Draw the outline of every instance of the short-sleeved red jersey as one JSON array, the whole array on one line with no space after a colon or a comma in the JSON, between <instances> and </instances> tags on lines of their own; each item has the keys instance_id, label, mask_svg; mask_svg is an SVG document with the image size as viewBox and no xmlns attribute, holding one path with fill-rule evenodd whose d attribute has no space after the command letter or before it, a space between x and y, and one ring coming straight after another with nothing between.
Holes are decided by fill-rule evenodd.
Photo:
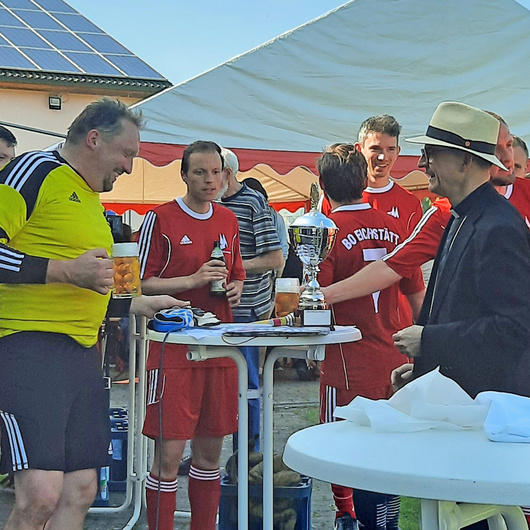
<instances>
[{"instance_id":1,"label":"short-sleeved red jersey","mask_svg":"<svg viewBox=\"0 0 530 530\"><path fill-rule=\"evenodd\" d=\"M164 204L147 213L141 228L139 240L140 251L141 273L143 280L154 276L164 278L188 276L195 273L210 257L215 241L220 241L229 275L227 282L246 279L240 253L238 224L236 217L231 211L224 207L214 203L207 214L199 214L190 210L179 197L174 201ZM223 322L232 322L232 312L225 297L212 297L209 293L209 284L205 286L177 293L180 299L190 300L193 306L212 312ZM167 344L166 348L167 354L164 358L164 367L174 367L187 365L186 355L187 347ZM159 368L160 343L152 343L148 361L148 369ZM227 359L214 359L206 361L204 365L227 366L234 363Z\"/></svg>"},{"instance_id":2,"label":"short-sleeved red jersey","mask_svg":"<svg viewBox=\"0 0 530 530\"><path fill-rule=\"evenodd\" d=\"M373 208L384 212L399 220L403 225L407 235L410 233L420 220L422 216L422 210L420 201L414 194L398 185L398 184L391 180L386 186L379 188L367 187L363 193L363 201L371 204Z\"/></svg>"},{"instance_id":3,"label":"short-sleeved red jersey","mask_svg":"<svg viewBox=\"0 0 530 530\"><path fill-rule=\"evenodd\" d=\"M508 186L504 195L520 213L528 227L530 228L530 180L517 178L514 183Z\"/></svg>"},{"instance_id":4,"label":"short-sleeved red jersey","mask_svg":"<svg viewBox=\"0 0 530 530\"><path fill-rule=\"evenodd\" d=\"M327 346L325 359L322 369L321 381L327 385L360 393L369 388L388 385L391 372L394 368L406 362L406 358L393 345L392 334L402 328L398 302L399 286L396 284L389 288L371 295L338 303L332 306L335 323L339 325L357 325L364 337L359 342ZM336 208L330 216L339 228L338 237L329 256L320 266L319 282L324 286L347 278L371 262L379 259L393 249L404 238L404 230L399 222L382 212L375 210L368 204L356 204Z\"/></svg>"},{"instance_id":5,"label":"short-sleeved red jersey","mask_svg":"<svg viewBox=\"0 0 530 530\"><path fill-rule=\"evenodd\" d=\"M436 200L430 209L425 213L408 238L401 243L391 252L382 258L386 264L401 276L409 279L419 266L435 257L445 228L451 216L450 210L452 206L447 198L442 198Z\"/></svg>"}]
</instances>

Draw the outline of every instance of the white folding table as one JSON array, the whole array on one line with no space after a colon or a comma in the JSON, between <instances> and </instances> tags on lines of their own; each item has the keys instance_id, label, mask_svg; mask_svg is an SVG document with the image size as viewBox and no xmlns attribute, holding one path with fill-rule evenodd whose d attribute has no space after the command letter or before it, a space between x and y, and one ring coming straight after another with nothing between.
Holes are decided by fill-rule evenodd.
<instances>
[{"instance_id":1,"label":"white folding table","mask_svg":"<svg viewBox=\"0 0 530 530\"><path fill-rule=\"evenodd\" d=\"M238 529L244 530L248 524L248 398L259 397L259 391L248 390L248 379L247 366L238 346L268 346L273 347L265 363L263 374L264 418L263 433L264 476L263 513L263 528L273 528L273 375L274 361L280 357L287 357L320 360L324 359L326 345L361 340L361 332L355 326L337 326L328 335L299 335L270 337L266 336L246 337L227 337L222 335L228 325L221 325L216 333L202 338L195 338L180 331L168 334L152 331L148 331L147 338L153 341L189 345L189 359L196 361L219 357L230 357L237 363L239 379L239 405L238 476L245 478L238 481ZM131 529L140 517L144 501L143 490L144 482L147 475L147 443L141 432L145 409L145 369L147 349L141 329L138 368L139 382L135 402L135 419L131 417L129 425L129 459L134 461L128 471L128 480L134 490L134 512L129 522L124 528ZM131 368L132 374L130 380L132 386L131 395L135 396L134 385L134 372Z\"/></svg>"},{"instance_id":2,"label":"white folding table","mask_svg":"<svg viewBox=\"0 0 530 530\"><path fill-rule=\"evenodd\" d=\"M365 490L420 498L422 527L426 530L442 529L449 530L458 529L487 518L492 530L505 529L503 518L509 530L529 530L520 506L530 505L530 444L490 442L483 430L464 430L452 431L432 430L410 433L377 433L367 426L360 426L348 421L340 421L303 429L288 438L284 453L284 462L294 470L324 481Z\"/></svg>"}]
</instances>

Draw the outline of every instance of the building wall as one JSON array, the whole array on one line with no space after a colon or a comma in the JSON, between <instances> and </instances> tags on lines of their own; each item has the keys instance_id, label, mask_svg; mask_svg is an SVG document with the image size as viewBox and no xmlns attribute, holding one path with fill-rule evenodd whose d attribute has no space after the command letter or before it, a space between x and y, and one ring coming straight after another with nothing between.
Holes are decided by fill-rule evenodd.
<instances>
[{"instance_id":1,"label":"building wall","mask_svg":"<svg viewBox=\"0 0 530 530\"><path fill-rule=\"evenodd\" d=\"M0 92L0 121L23 125L54 132L65 134L68 127L73 120L81 111L87 105L93 101L100 99L101 95L89 94L69 93L62 88L56 91L17 89L9 89L1 87ZM52 136L25 131L11 127L8 127L18 139L17 153L38 149L43 149L61 140ZM62 105L62 110L50 110L48 104L48 97L61 95ZM116 97L125 103L130 105L142 99L141 97Z\"/></svg>"}]
</instances>

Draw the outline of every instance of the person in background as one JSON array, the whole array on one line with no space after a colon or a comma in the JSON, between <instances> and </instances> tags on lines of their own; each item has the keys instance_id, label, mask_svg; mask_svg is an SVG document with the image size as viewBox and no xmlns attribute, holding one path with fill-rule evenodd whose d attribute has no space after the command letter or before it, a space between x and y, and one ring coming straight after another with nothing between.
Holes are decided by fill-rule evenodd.
<instances>
[{"instance_id":1,"label":"person in background","mask_svg":"<svg viewBox=\"0 0 530 530\"><path fill-rule=\"evenodd\" d=\"M4 127L0 125L0 168L15 158L15 148L17 144L16 138L11 131Z\"/></svg>"},{"instance_id":2,"label":"person in background","mask_svg":"<svg viewBox=\"0 0 530 530\"><path fill-rule=\"evenodd\" d=\"M148 386L147 410L143 433L155 441L155 452L150 473L146 481L147 512L149 529L172 530L176 500L178 471L187 440L191 440L192 457L189 472L188 492L191 508L191 530L215 530L220 494L220 477L219 462L224 436L237 431L238 391L237 369L233 360L226 358L211 359L199 362L189 361L186 356L188 348L180 345L151 342L147 364ZM145 294L181 294L196 307L213 313L223 322L232 322L232 309L239 304L245 276L240 253L238 221L231 211L215 202L226 182L220 146L211 141L195 141L184 150L180 175L188 188L186 194L147 213L141 228L139 237L142 289ZM222 281L226 289L225 296L211 296L210 285L211 281ZM216 241L220 243L225 260L210 258Z\"/></svg>"},{"instance_id":3,"label":"person in background","mask_svg":"<svg viewBox=\"0 0 530 530\"><path fill-rule=\"evenodd\" d=\"M364 336L362 341L340 345L331 345L326 348L326 357L322 364L320 392L320 419L322 423L334 421L333 414L336 407L346 405L357 396L375 399L386 399L392 395L390 376L393 369L402 364L403 357L393 344L392 335L401 328L398 301L400 287L396 284L389 289L360 298L332 305L333 325L356 325ZM351 144L336 144L327 148L317 163L321 185L333 209L329 216L338 227L338 238L329 256L320 265L319 282L324 286L348 277L379 255L385 255L405 237L405 230L399 221L363 202L362 194L367 182L366 160ZM357 528L356 514L362 528L369 530L397 530L399 515L399 497L364 491L333 485L332 490L337 509L335 529L350 530ZM421 272L418 268L407 290L423 297L424 287Z\"/></svg>"},{"instance_id":4,"label":"person in background","mask_svg":"<svg viewBox=\"0 0 530 530\"><path fill-rule=\"evenodd\" d=\"M104 98L87 106L71 124L64 147L58 152L30 152L18 156L0 170L0 423L2 434L1 472L12 471L15 478L15 502L5 529L40 530L44 527L82 530L87 510L94 500L98 485L96 469L107 465L110 436L108 398L101 371L101 358L96 346L99 330L108 307L113 278L113 264L109 256L113 239L99 196L100 192L111 190L116 179L123 173L130 173L139 148L139 129L143 120L121 102ZM122 310L139 312L150 317L159 309L179 304L172 296L141 297L126 301Z\"/></svg>"},{"instance_id":5,"label":"person in background","mask_svg":"<svg viewBox=\"0 0 530 530\"><path fill-rule=\"evenodd\" d=\"M513 142L514 164L514 172L516 177L523 178L527 178L527 168L529 152L526 143L520 137L513 135Z\"/></svg>"},{"instance_id":6,"label":"person in background","mask_svg":"<svg viewBox=\"0 0 530 530\"><path fill-rule=\"evenodd\" d=\"M281 245L282 253L284 260L284 266L288 255L289 249L289 242L285 222L281 214L277 211L269 204L269 207L273 222ZM268 194L260 181L252 177L247 177L241 182L252 189L262 194L268 203ZM280 277L282 275L282 271L276 271L276 276Z\"/></svg>"},{"instance_id":7,"label":"person in background","mask_svg":"<svg viewBox=\"0 0 530 530\"><path fill-rule=\"evenodd\" d=\"M273 271L283 269L284 262L279 238L272 220L271 212L264 196L238 181L239 162L237 156L231 150L223 148L222 153L228 188L222 197L221 204L229 209L236 215L239 226L241 253L246 274L241 302L234 312L234 322L251 322L268 318L272 308L272 296L271 275ZM240 349L247 362L249 379L249 389L259 389L259 347L241 347ZM249 440L256 440L255 450L259 451L260 421L260 399L249 399ZM234 436L234 450L238 447Z\"/></svg>"}]
</instances>

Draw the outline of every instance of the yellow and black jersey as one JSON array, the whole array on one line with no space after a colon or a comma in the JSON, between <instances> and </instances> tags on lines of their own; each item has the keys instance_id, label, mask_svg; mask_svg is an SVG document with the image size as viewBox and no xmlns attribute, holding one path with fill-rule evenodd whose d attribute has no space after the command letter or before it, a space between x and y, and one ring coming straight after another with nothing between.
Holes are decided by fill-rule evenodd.
<instances>
[{"instance_id":1,"label":"yellow and black jersey","mask_svg":"<svg viewBox=\"0 0 530 530\"><path fill-rule=\"evenodd\" d=\"M77 172L56 152L30 152L19 156L4 167L0 172L0 337L19 331L43 331L67 334L84 346L91 346L96 343L98 330L104 317L108 303L108 297L70 284L44 284L49 259L73 259L90 249L105 248L110 255L112 237L98 193L94 192Z\"/></svg>"}]
</instances>

